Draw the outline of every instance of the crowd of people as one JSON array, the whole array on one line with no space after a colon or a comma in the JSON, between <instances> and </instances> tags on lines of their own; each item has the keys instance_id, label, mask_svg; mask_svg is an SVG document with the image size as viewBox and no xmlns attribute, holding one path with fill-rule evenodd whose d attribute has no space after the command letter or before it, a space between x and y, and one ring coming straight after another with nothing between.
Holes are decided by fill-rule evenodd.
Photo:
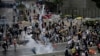
<instances>
[{"instance_id":1,"label":"crowd of people","mask_svg":"<svg viewBox=\"0 0 100 56\"><path fill-rule=\"evenodd\" d=\"M33 37L31 37L37 41L40 41L44 43L44 44L48 44L46 43L51 42L53 44L57 43L61 43L66 42L67 44L65 55L70 56L70 55L75 56L81 56L79 55L88 56L89 54L94 55L95 55L97 50L98 50L99 53L100 51L100 34L99 36L100 32L98 31L100 27L100 26L96 26L95 28L93 27L86 28L86 26L82 26L82 27L79 25L74 25L72 24L74 23L70 22L69 21L70 25L71 26L67 26L61 18L60 21L56 22L47 22L49 23L43 22L42 27L42 31L40 30L39 25L37 22L33 28L32 27L32 32L29 34L33 34ZM94 46L98 47L96 49L94 48L93 49L89 47L95 47ZM69 22L67 20L65 21Z\"/></svg>"},{"instance_id":2,"label":"crowd of people","mask_svg":"<svg viewBox=\"0 0 100 56\"><path fill-rule=\"evenodd\" d=\"M5 25L1 25L0 28L0 44L5 50L6 51L9 46L13 44L15 45L13 46L17 45L15 43L19 42L19 35L21 35L21 33L22 29L19 29L19 25L17 24L13 24L11 28L9 25L3 26ZM4 32L5 32L5 33L4 34ZM6 47L7 47L7 48L6 49Z\"/></svg>"},{"instance_id":3,"label":"crowd of people","mask_svg":"<svg viewBox=\"0 0 100 56\"><path fill-rule=\"evenodd\" d=\"M44 22L43 20L42 25L42 29L41 31L40 26L38 22L34 23L34 26L32 26L32 31L27 34L31 34L33 35L32 37L34 40L44 42L42 43L47 44L49 42L54 43L52 44L57 43L61 43L66 42L67 44L65 45L67 45L65 53L65 56L88 56L89 53L95 54L95 52L91 52L94 50L91 51L89 47L97 46L98 52L100 52L100 34L98 30L100 29L100 28L99 24L98 26L95 26L95 28L91 28L93 27L85 29L86 26L81 26L83 27L79 26L82 24L79 25L75 24L77 25L72 25L74 24L73 22L73 18L70 22L68 19L63 20L65 19L61 19L59 20L57 21L59 22L48 21L50 22ZM6 27L6 31L5 38L3 35L4 31L5 31L3 27L0 27L0 41L4 41L2 45L1 45L4 49L6 52L6 48L10 47L8 46L14 44L14 45L16 49L16 44L20 44L21 40L20 42L19 37L20 39L19 35L21 35L22 31L23 31L27 32L28 28L27 27L29 26L23 27L23 29L18 28L20 27L19 24L16 24L11 27L7 26ZM70 25L69 26L63 21L67 21ZM39 18L38 16L37 18Z\"/></svg>"},{"instance_id":4,"label":"crowd of people","mask_svg":"<svg viewBox=\"0 0 100 56\"><path fill-rule=\"evenodd\" d=\"M21 26L19 24L21 24L18 22L17 24L15 19L16 19L16 16L13 16L13 18L14 19L13 22L15 23L12 25L11 26L7 25L5 26L5 24L2 25L0 25L0 46L2 46L6 52L7 49L10 45L14 44L15 47L16 47L16 44L23 44L21 43L22 41L20 40L20 36L21 36L23 30L24 31L27 32L27 28L28 28L28 26L26 26L24 27L24 26ZM38 19L37 18L39 18L39 11L41 6L42 6L38 4L34 5L33 7L35 8L32 10L31 9L26 9L25 14L26 14L26 17L30 23L32 22L32 18L34 18L34 21L36 19L38 21ZM18 10L16 9L14 9L14 11L17 14L21 15L25 13L22 11L22 14L21 11ZM36 40L38 38L36 36L37 35L37 32L36 35L34 36ZM17 21L19 21L20 19L19 19L19 16L17 16L18 19ZM33 24L37 25L33 21ZM37 28L37 26L35 28ZM21 29L20 27L22 27ZM34 31L32 33L34 33ZM35 30L35 29L32 29ZM15 44L16 41L16 44ZM19 11L19 12L18 11ZM20 13L21 13L21 14ZM33 28L34 28L34 27ZM38 30L37 30L38 31ZM40 33L40 32L39 32Z\"/></svg>"},{"instance_id":5,"label":"crowd of people","mask_svg":"<svg viewBox=\"0 0 100 56\"><path fill-rule=\"evenodd\" d=\"M87 56L92 55L96 56L94 55L98 52L100 52L100 34L98 30L99 30L100 26L99 25L94 28L94 26L92 29L88 28L85 30L81 30L81 27L78 32L78 33L74 35L77 39L75 42L75 39L73 40L74 37L72 36L73 37L69 37L68 45L65 53L65 56ZM93 47L96 46L96 48L91 48L89 47ZM69 52L69 50L70 50L70 51Z\"/></svg>"}]
</instances>

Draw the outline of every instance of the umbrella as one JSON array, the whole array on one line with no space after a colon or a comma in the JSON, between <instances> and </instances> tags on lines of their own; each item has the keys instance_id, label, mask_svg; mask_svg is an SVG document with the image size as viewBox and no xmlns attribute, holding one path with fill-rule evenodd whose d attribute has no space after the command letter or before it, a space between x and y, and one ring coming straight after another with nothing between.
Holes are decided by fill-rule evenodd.
<instances>
[{"instance_id":1,"label":"umbrella","mask_svg":"<svg viewBox=\"0 0 100 56\"><path fill-rule=\"evenodd\" d=\"M65 17L68 17L72 15L70 15L65 15Z\"/></svg>"},{"instance_id":2,"label":"umbrella","mask_svg":"<svg viewBox=\"0 0 100 56\"><path fill-rule=\"evenodd\" d=\"M79 20L83 19L83 17L76 17L75 19Z\"/></svg>"},{"instance_id":3,"label":"umbrella","mask_svg":"<svg viewBox=\"0 0 100 56\"><path fill-rule=\"evenodd\" d=\"M26 26L30 26L31 23L27 21L22 21L21 23L23 26L24 28Z\"/></svg>"}]
</instances>

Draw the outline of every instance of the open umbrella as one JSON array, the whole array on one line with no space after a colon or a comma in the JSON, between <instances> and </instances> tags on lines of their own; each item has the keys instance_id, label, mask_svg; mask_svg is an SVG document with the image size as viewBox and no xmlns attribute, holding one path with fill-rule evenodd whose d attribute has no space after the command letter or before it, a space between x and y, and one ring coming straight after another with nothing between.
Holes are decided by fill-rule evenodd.
<instances>
[{"instance_id":1,"label":"open umbrella","mask_svg":"<svg viewBox=\"0 0 100 56\"><path fill-rule=\"evenodd\" d=\"M74 19L81 20L84 18L82 17L77 17Z\"/></svg>"},{"instance_id":2,"label":"open umbrella","mask_svg":"<svg viewBox=\"0 0 100 56\"><path fill-rule=\"evenodd\" d=\"M22 21L21 23L23 26L24 28L26 26L30 26L31 23L27 21Z\"/></svg>"}]
</instances>

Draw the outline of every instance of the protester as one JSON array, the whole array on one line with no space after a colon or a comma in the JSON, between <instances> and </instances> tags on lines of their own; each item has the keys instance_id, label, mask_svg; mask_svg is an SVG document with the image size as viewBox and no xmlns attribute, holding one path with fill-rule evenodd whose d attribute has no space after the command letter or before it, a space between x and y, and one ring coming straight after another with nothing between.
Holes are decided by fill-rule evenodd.
<instances>
[{"instance_id":1,"label":"protester","mask_svg":"<svg viewBox=\"0 0 100 56\"><path fill-rule=\"evenodd\" d=\"M71 55L68 50L68 48L66 48L65 52L65 56L71 56Z\"/></svg>"},{"instance_id":2,"label":"protester","mask_svg":"<svg viewBox=\"0 0 100 56\"><path fill-rule=\"evenodd\" d=\"M43 22L48 19L43 19L42 17L42 24L40 25L39 18L40 13L36 13L38 12L36 11L40 12L38 10L34 9L32 11L33 11L32 13L37 16L32 16L30 13L31 13L31 10L29 9L26 9L26 16L28 16L30 20L29 22L31 23L33 19L34 20L34 25L36 26L32 26L32 32L28 33L28 34L32 34L32 38L38 43L37 41L41 41L42 42L46 45L48 42L53 43L53 47L56 48L57 48L57 47L56 43L60 43L67 42L68 47L65 52L65 56L71 56L72 53L73 56L80 56L80 55L84 56L88 56L88 51L91 55L92 54L96 53L92 50L93 51L87 49L90 49L87 47L91 47L96 45L98 49L99 53L100 51L100 43L96 41L99 39L100 42L100 36L97 35L100 35L99 33L99 29L100 27L99 26L91 27L93 29L91 29L87 26L89 28L85 29L86 26L80 27L82 26L77 25L78 23L78 21L75 25L73 22L75 20L71 18L69 19L62 19L61 17L59 21L57 17L57 21L52 19L51 19L53 14L51 13L49 13L49 14L45 12L44 14L46 15L44 16L51 20L47 21L49 22L45 21L47 22ZM11 46L13 44L14 45L14 49L16 50L16 46L19 38L18 34L19 35L21 36L22 31L25 31L25 34L27 34L28 27L27 29L28 26L23 26L23 28L22 29L18 28L22 26L19 26L18 22L17 24L14 24L10 27L9 27L6 29L7 31L5 35L7 34L7 37L2 45L3 49L6 51L8 47L8 43L10 43ZM2 41L2 39L4 31L3 27L1 27L0 30L0 41ZM35 7L40 10L41 10L41 4L39 4ZM32 51L36 54L35 49L34 47ZM71 53L70 55L69 51L67 50L71 50ZM42 29L40 29L40 27L41 25L42 27ZM67 25L65 22L65 21L68 23ZM37 18L35 19L34 19L35 17ZM67 21L70 20L69 22ZM36 23L35 21L36 20Z\"/></svg>"},{"instance_id":3,"label":"protester","mask_svg":"<svg viewBox=\"0 0 100 56\"><path fill-rule=\"evenodd\" d=\"M7 51L8 46L5 40L2 45L2 48L5 50L3 51Z\"/></svg>"}]
</instances>

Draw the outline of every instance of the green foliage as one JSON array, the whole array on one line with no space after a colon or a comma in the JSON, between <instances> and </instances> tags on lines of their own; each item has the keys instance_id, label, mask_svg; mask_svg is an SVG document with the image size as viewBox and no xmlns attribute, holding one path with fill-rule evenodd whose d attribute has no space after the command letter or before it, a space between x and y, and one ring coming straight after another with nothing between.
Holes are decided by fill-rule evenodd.
<instances>
[{"instance_id":1,"label":"green foliage","mask_svg":"<svg viewBox=\"0 0 100 56\"><path fill-rule=\"evenodd\" d=\"M0 4L2 1L0 0Z\"/></svg>"},{"instance_id":2,"label":"green foliage","mask_svg":"<svg viewBox=\"0 0 100 56\"><path fill-rule=\"evenodd\" d=\"M96 5L99 9L100 7L100 3L96 3Z\"/></svg>"},{"instance_id":3,"label":"green foliage","mask_svg":"<svg viewBox=\"0 0 100 56\"><path fill-rule=\"evenodd\" d=\"M51 12L55 12L57 9L57 7L55 3L46 1L41 1L37 3L43 4L47 5L44 7L49 10Z\"/></svg>"},{"instance_id":4,"label":"green foliage","mask_svg":"<svg viewBox=\"0 0 100 56\"><path fill-rule=\"evenodd\" d=\"M97 2L99 0L93 0L91 1Z\"/></svg>"},{"instance_id":5,"label":"green foliage","mask_svg":"<svg viewBox=\"0 0 100 56\"><path fill-rule=\"evenodd\" d=\"M48 7L49 11L54 12L58 9L57 8L56 4L55 4L51 2L45 2L46 6L47 9Z\"/></svg>"},{"instance_id":6,"label":"green foliage","mask_svg":"<svg viewBox=\"0 0 100 56\"><path fill-rule=\"evenodd\" d=\"M56 4L63 5L63 0L54 0L53 2Z\"/></svg>"},{"instance_id":7,"label":"green foliage","mask_svg":"<svg viewBox=\"0 0 100 56\"><path fill-rule=\"evenodd\" d=\"M57 8L56 12L60 13L58 11L60 10L62 5L63 5L63 0L53 0L53 3L56 4Z\"/></svg>"},{"instance_id":8,"label":"green foliage","mask_svg":"<svg viewBox=\"0 0 100 56\"><path fill-rule=\"evenodd\" d=\"M91 0L95 2L97 7L100 8L100 0Z\"/></svg>"}]
</instances>

